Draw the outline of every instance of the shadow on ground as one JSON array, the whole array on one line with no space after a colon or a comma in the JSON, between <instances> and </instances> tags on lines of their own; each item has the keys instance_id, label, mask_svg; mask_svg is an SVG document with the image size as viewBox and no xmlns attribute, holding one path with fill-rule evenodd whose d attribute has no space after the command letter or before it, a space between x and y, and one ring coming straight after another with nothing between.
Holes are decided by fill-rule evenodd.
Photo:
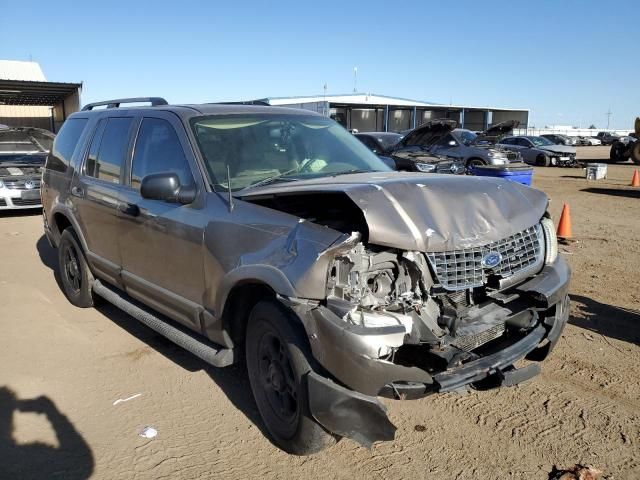
<instances>
[{"instance_id":1,"label":"shadow on ground","mask_svg":"<svg viewBox=\"0 0 640 480\"><path fill-rule=\"evenodd\" d=\"M42 396L32 399L18 399L14 392L3 385L0 389L0 479L48 479L59 478L69 480L81 480L89 478L94 468L93 455L88 444L65 415L61 413L48 397ZM45 416L56 435L59 447L37 441L19 444L14 440L14 412L19 412Z\"/></svg>"},{"instance_id":2,"label":"shadow on ground","mask_svg":"<svg viewBox=\"0 0 640 480\"><path fill-rule=\"evenodd\" d=\"M99 301L96 308L100 313L145 344L182 368L190 372L205 371L225 394L235 407L241 411L269 440L270 438L254 401L244 363L222 368L215 368L139 322L118 308L105 301ZM36 247L43 264L53 270L56 279L60 285L57 272L57 250L51 247L43 235L36 243ZM211 408L216 408L212 403Z\"/></svg>"},{"instance_id":3,"label":"shadow on ground","mask_svg":"<svg viewBox=\"0 0 640 480\"><path fill-rule=\"evenodd\" d=\"M29 216L29 217L34 216L42 215L42 209L38 207L39 208L14 209L0 210L0 218L22 217Z\"/></svg>"},{"instance_id":4,"label":"shadow on ground","mask_svg":"<svg viewBox=\"0 0 640 480\"><path fill-rule=\"evenodd\" d=\"M620 340L638 345L640 345L640 311L622 308L599 302L590 298L578 295L571 295L572 302L577 305L583 316L579 317L572 316L569 321L573 325L583 328L597 334L601 334L607 337Z\"/></svg>"},{"instance_id":5,"label":"shadow on ground","mask_svg":"<svg viewBox=\"0 0 640 480\"><path fill-rule=\"evenodd\" d=\"M580 190L583 192L623 197L634 198L640 198L640 190L636 190L626 189L624 187L618 188L603 188L591 187Z\"/></svg>"}]
</instances>

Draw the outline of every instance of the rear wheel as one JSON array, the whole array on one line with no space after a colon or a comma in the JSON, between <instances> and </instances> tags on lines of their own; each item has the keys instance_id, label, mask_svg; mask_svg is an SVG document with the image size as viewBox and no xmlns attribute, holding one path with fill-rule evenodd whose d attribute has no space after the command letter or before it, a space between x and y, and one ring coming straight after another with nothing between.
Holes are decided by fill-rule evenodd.
<instances>
[{"instance_id":1,"label":"rear wheel","mask_svg":"<svg viewBox=\"0 0 640 480\"><path fill-rule=\"evenodd\" d=\"M63 231L58 248L58 259L59 263L58 267L63 291L70 302L77 307L88 308L94 306L94 300L92 292L93 276L88 265L82 249L75 233L71 227L69 227Z\"/></svg>"},{"instance_id":2,"label":"rear wheel","mask_svg":"<svg viewBox=\"0 0 640 480\"><path fill-rule=\"evenodd\" d=\"M247 327L246 346L246 360L249 379L255 400L266 427L276 444L285 451L298 455L308 455L319 451L335 442L335 438L324 430L311 416L308 406L308 394L305 376L311 369L312 359L304 330L292 313L283 306L273 301L261 301L252 310Z\"/></svg>"}]
</instances>

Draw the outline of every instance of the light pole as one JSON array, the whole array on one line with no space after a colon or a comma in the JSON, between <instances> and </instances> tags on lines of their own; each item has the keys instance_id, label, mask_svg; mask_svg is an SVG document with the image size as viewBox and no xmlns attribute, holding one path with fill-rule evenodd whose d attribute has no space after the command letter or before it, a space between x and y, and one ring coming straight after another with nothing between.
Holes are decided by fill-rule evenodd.
<instances>
[{"instance_id":1,"label":"light pole","mask_svg":"<svg viewBox=\"0 0 640 480\"><path fill-rule=\"evenodd\" d=\"M354 86L353 93L357 93L357 67L354 67Z\"/></svg>"}]
</instances>

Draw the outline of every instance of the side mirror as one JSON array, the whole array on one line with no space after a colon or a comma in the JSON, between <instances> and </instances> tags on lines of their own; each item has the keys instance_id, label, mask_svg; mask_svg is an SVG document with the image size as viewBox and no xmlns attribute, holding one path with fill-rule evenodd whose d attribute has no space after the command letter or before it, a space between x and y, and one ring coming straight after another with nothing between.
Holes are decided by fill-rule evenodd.
<instances>
[{"instance_id":1,"label":"side mirror","mask_svg":"<svg viewBox=\"0 0 640 480\"><path fill-rule=\"evenodd\" d=\"M195 200L196 194L195 187L181 186L178 176L174 173L159 173L145 176L142 180L141 185L141 196L144 198L164 201L174 203L187 204L191 203Z\"/></svg>"}]
</instances>

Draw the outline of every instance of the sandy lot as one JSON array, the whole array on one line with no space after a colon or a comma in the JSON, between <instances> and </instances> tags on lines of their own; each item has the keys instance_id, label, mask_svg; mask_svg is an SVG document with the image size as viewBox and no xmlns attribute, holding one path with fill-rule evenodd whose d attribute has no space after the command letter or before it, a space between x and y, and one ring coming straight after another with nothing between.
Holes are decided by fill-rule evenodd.
<instances>
[{"instance_id":1,"label":"sandy lot","mask_svg":"<svg viewBox=\"0 0 640 480\"><path fill-rule=\"evenodd\" d=\"M562 248L573 269L571 320L559 344L537 379L517 387L465 395L445 394L414 401L385 401L398 431L395 441L376 445L369 451L346 439L316 456L304 458L285 455L266 439L242 367L215 370L110 306L82 311L67 303L54 278L56 254L43 239L40 214L0 215L0 478L128 479L135 478L376 478L545 479L554 465L593 464L619 480L640 477L640 190L629 188L633 165L609 165L609 179L587 183L581 169L536 168L534 185L550 194L553 217L558 218L563 202L570 203L576 243ZM581 147L578 154L584 159L607 158L608 147ZM154 426L159 432L155 439L140 438L137 433L145 426ZM125 403L114 401L141 394Z\"/></svg>"}]
</instances>

